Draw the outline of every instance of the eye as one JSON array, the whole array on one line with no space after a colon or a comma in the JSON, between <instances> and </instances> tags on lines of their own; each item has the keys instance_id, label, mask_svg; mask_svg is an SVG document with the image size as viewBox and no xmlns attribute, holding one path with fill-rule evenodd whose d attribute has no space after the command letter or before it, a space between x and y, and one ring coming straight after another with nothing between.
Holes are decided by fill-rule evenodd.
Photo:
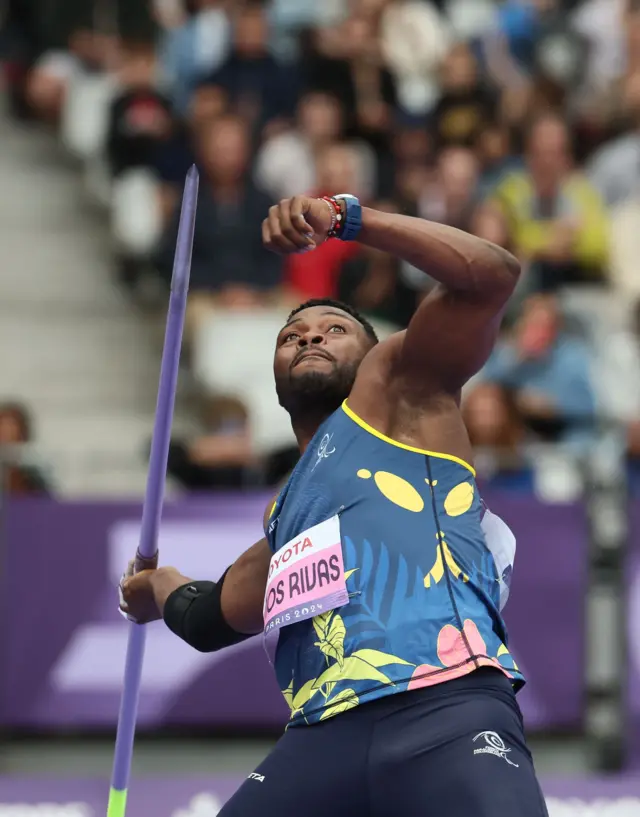
<instances>
[{"instance_id":1,"label":"eye","mask_svg":"<svg viewBox=\"0 0 640 817\"><path fill-rule=\"evenodd\" d=\"M296 339L298 338L298 334L294 332L290 332L285 335L282 339L282 343L286 343L292 339Z\"/></svg>"},{"instance_id":2,"label":"eye","mask_svg":"<svg viewBox=\"0 0 640 817\"><path fill-rule=\"evenodd\" d=\"M336 331L336 330L340 333L345 333L346 331L344 327L340 325L334 325L332 326L331 326L329 331L332 332Z\"/></svg>"}]
</instances>

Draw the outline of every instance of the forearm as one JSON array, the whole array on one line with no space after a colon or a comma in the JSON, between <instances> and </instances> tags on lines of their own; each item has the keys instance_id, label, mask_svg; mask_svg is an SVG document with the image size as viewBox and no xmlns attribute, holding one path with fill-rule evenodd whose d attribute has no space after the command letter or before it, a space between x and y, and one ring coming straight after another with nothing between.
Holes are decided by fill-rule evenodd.
<instances>
[{"instance_id":1,"label":"forearm","mask_svg":"<svg viewBox=\"0 0 640 817\"><path fill-rule=\"evenodd\" d=\"M218 582L204 581L195 581L181 575L173 567L157 570L152 583L155 601L169 629L191 646L202 652L212 652L240 642L259 632L262 628L262 609L270 557L270 550L265 540L261 540L238 558Z\"/></svg>"},{"instance_id":2,"label":"forearm","mask_svg":"<svg viewBox=\"0 0 640 817\"><path fill-rule=\"evenodd\" d=\"M449 289L480 297L489 296L494 292L512 291L519 273L519 264L513 256L502 248L457 229L410 216L384 213L363 207L363 221L358 240L362 244L390 254L403 260L426 273Z\"/></svg>"},{"instance_id":3,"label":"forearm","mask_svg":"<svg viewBox=\"0 0 640 817\"><path fill-rule=\"evenodd\" d=\"M175 590L193 580L183 575L173 567L161 567L154 571L150 577L151 586L158 611L161 616L164 614L164 610L167 599Z\"/></svg>"}]
</instances>

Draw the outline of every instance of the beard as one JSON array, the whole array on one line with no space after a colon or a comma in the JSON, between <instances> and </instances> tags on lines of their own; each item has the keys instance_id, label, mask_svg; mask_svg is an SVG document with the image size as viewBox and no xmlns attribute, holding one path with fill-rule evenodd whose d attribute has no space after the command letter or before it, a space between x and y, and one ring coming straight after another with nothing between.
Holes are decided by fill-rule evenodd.
<instances>
[{"instance_id":1,"label":"beard","mask_svg":"<svg viewBox=\"0 0 640 817\"><path fill-rule=\"evenodd\" d=\"M298 373L290 370L284 377L276 379L276 390L280 404L290 415L293 421L299 418L305 419L314 418L324 419L337 410L349 395L355 381L360 361L338 367L334 362L330 371L302 371Z\"/></svg>"}]
</instances>

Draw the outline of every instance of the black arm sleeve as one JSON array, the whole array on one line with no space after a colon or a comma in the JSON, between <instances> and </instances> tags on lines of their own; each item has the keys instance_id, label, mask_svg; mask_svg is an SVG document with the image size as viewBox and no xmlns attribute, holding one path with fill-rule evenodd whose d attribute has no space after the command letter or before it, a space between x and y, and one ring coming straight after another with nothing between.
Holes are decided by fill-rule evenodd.
<instances>
[{"instance_id":1,"label":"black arm sleeve","mask_svg":"<svg viewBox=\"0 0 640 817\"><path fill-rule=\"evenodd\" d=\"M229 626L223 616L221 605L221 591L228 569L217 583L210 581L193 581L179 587L169 595L164 606L163 619L171 631L188 644L200 652L213 652L245 640L252 636L238 633Z\"/></svg>"}]
</instances>

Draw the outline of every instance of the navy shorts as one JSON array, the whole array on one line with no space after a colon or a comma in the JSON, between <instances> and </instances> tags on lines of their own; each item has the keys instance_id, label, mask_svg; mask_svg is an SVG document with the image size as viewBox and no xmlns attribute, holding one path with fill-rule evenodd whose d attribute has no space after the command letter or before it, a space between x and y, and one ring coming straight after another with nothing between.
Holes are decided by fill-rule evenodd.
<instances>
[{"instance_id":1,"label":"navy shorts","mask_svg":"<svg viewBox=\"0 0 640 817\"><path fill-rule=\"evenodd\" d=\"M221 811L221 817L549 817L525 740L521 714L509 681L499 671L481 669L465 677L423 689L390 696L357 707L322 723L289 729Z\"/></svg>"}]
</instances>

